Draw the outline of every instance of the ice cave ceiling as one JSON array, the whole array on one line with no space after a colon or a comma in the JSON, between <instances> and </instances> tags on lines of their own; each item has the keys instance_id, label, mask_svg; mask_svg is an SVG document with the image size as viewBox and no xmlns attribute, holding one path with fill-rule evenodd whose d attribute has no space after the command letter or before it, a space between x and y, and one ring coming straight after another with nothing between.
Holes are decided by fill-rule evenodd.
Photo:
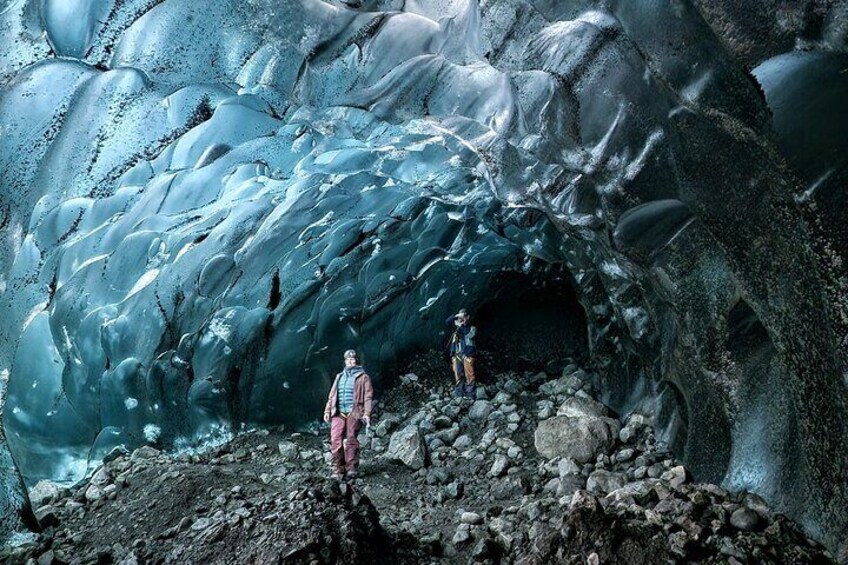
<instances>
[{"instance_id":1,"label":"ice cave ceiling","mask_svg":"<svg viewBox=\"0 0 848 565\"><path fill-rule=\"evenodd\" d=\"M848 177L848 7L835 0L684 1L402 0L347 2L256 0L3 0L0 4L0 394L3 412L1 529L12 527L23 497L12 459L26 481L81 478L88 462L119 444L187 445L235 426L313 420L341 350L355 344L379 378L391 378L416 352L439 347L442 319L461 305L478 312L501 340L510 328L605 368L608 401L622 409L653 403L672 443L699 477L758 492L832 545L845 538L848 515L846 388L848 353L848 247L846 184Z\"/></svg>"}]
</instances>

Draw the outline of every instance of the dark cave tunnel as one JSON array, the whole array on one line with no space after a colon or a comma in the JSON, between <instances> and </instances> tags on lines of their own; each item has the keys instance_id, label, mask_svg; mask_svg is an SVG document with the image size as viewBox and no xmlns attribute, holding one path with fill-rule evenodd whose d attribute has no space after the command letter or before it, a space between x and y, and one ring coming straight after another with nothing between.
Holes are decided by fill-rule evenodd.
<instances>
[{"instance_id":1,"label":"dark cave tunnel","mask_svg":"<svg viewBox=\"0 0 848 565\"><path fill-rule=\"evenodd\" d=\"M558 373L567 358L579 363L588 360L589 353L586 315L578 300L568 272L563 266L551 265L543 278L516 272L501 272L493 282L491 295L486 297L472 315L472 324L478 328L477 346L480 353L480 372L484 375L507 371L543 371Z\"/></svg>"},{"instance_id":2,"label":"dark cave tunnel","mask_svg":"<svg viewBox=\"0 0 848 565\"><path fill-rule=\"evenodd\" d=\"M479 383L484 384L493 375L504 372L524 373L545 371L552 376L559 376L563 368L571 362L584 366L590 359L588 324L585 310L578 300L571 274L563 264L548 264L531 272L503 271L494 275L484 296L459 304L452 312L461 307L466 308L471 316L470 324L478 329L475 343L478 353L476 365ZM379 367L384 376L412 372L436 382L451 380L447 350L452 330L446 325L439 334L421 342L427 345L401 351L394 360Z\"/></svg>"}]
</instances>

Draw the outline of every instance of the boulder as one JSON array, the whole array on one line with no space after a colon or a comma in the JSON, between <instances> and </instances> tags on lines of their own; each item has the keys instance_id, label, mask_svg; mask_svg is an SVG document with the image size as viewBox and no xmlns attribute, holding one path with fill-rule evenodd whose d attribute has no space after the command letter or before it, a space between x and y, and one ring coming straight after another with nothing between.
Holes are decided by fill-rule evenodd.
<instances>
[{"instance_id":1,"label":"boulder","mask_svg":"<svg viewBox=\"0 0 848 565\"><path fill-rule=\"evenodd\" d=\"M745 531L751 531L757 529L760 521L759 515L754 511L747 507L741 506L733 512L730 518L731 525L738 529Z\"/></svg>"},{"instance_id":2,"label":"boulder","mask_svg":"<svg viewBox=\"0 0 848 565\"><path fill-rule=\"evenodd\" d=\"M472 440L470 436L466 435L461 435L454 441L453 446L456 449L460 451L464 450L471 446Z\"/></svg>"},{"instance_id":3,"label":"boulder","mask_svg":"<svg viewBox=\"0 0 848 565\"><path fill-rule=\"evenodd\" d=\"M401 376L401 383L407 385L411 385L419 383L419 376L413 373L409 373Z\"/></svg>"},{"instance_id":4,"label":"boulder","mask_svg":"<svg viewBox=\"0 0 848 565\"><path fill-rule=\"evenodd\" d=\"M627 478L625 474L612 472L604 470L596 470L588 476L586 488L594 494L604 494L612 492L622 488L627 482Z\"/></svg>"},{"instance_id":5,"label":"boulder","mask_svg":"<svg viewBox=\"0 0 848 565\"><path fill-rule=\"evenodd\" d=\"M491 487L490 493L493 498L499 500L504 500L522 496L529 492L529 486L525 480L519 476L507 475L507 476L495 482Z\"/></svg>"},{"instance_id":6,"label":"boulder","mask_svg":"<svg viewBox=\"0 0 848 565\"><path fill-rule=\"evenodd\" d=\"M425 482L430 485L440 485L449 483L453 478L452 474L446 467L433 467L427 471Z\"/></svg>"},{"instance_id":7,"label":"boulder","mask_svg":"<svg viewBox=\"0 0 848 565\"><path fill-rule=\"evenodd\" d=\"M631 500L636 503L642 504L651 497L655 483L650 480L644 481L636 481L628 483L621 487L608 492L610 493L605 497L609 500L620 501L626 501Z\"/></svg>"},{"instance_id":8,"label":"boulder","mask_svg":"<svg viewBox=\"0 0 848 565\"><path fill-rule=\"evenodd\" d=\"M581 471L580 467L573 459L565 457L560 460L557 467L560 478L571 475L579 475Z\"/></svg>"},{"instance_id":9,"label":"boulder","mask_svg":"<svg viewBox=\"0 0 848 565\"><path fill-rule=\"evenodd\" d=\"M561 484L560 478L553 478L548 480L543 487L543 491L553 494L555 494L559 488Z\"/></svg>"},{"instance_id":10,"label":"boulder","mask_svg":"<svg viewBox=\"0 0 848 565\"><path fill-rule=\"evenodd\" d=\"M464 544L471 540L471 535L467 524L460 524L452 539L453 544L459 546Z\"/></svg>"},{"instance_id":11,"label":"boulder","mask_svg":"<svg viewBox=\"0 0 848 565\"><path fill-rule=\"evenodd\" d=\"M457 418L461 411L460 407L456 405L451 404L443 407L442 409L442 413L447 416L453 420Z\"/></svg>"},{"instance_id":12,"label":"boulder","mask_svg":"<svg viewBox=\"0 0 848 565\"><path fill-rule=\"evenodd\" d=\"M52 501L60 495L60 487L54 482L45 479L38 481L34 487L29 490L29 496L32 506L37 508L46 504Z\"/></svg>"},{"instance_id":13,"label":"boulder","mask_svg":"<svg viewBox=\"0 0 848 565\"><path fill-rule=\"evenodd\" d=\"M386 456L390 459L399 461L415 470L423 468L426 464L426 446L422 435L416 426L410 425L392 434Z\"/></svg>"},{"instance_id":14,"label":"boulder","mask_svg":"<svg viewBox=\"0 0 848 565\"><path fill-rule=\"evenodd\" d=\"M453 499L457 499L461 498L464 492L464 484L458 481L454 481L446 486L444 490L445 495L449 498Z\"/></svg>"},{"instance_id":15,"label":"boulder","mask_svg":"<svg viewBox=\"0 0 848 565\"><path fill-rule=\"evenodd\" d=\"M662 479L668 482L671 487L675 489L679 488L687 481L687 473L685 467L678 465L661 474Z\"/></svg>"},{"instance_id":16,"label":"boulder","mask_svg":"<svg viewBox=\"0 0 848 565\"><path fill-rule=\"evenodd\" d=\"M599 502L595 496L585 490L576 490L573 494L569 504L569 510L574 511L580 509L586 509L592 512L597 512L601 507Z\"/></svg>"},{"instance_id":17,"label":"boulder","mask_svg":"<svg viewBox=\"0 0 848 565\"><path fill-rule=\"evenodd\" d=\"M589 398L578 397L574 396L567 399L558 409L557 414L572 417L585 417L596 418L605 416L607 412L606 407L599 402Z\"/></svg>"},{"instance_id":18,"label":"boulder","mask_svg":"<svg viewBox=\"0 0 848 565\"><path fill-rule=\"evenodd\" d=\"M110 483L111 481L111 476L106 467L100 467L94 474L90 480L90 484L102 487Z\"/></svg>"},{"instance_id":19,"label":"boulder","mask_svg":"<svg viewBox=\"0 0 848 565\"><path fill-rule=\"evenodd\" d=\"M594 459L599 452L606 451L611 448L618 431L614 426L610 418L590 417L572 417L565 415L560 415L541 421L536 430L534 443L537 450L541 455L548 458L558 457L565 457L573 459L576 463L585 463Z\"/></svg>"},{"instance_id":20,"label":"boulder","mask_svg":"<svg viewBox=\"0 0 848 565\"><path fill-rule=\"evenodd\" d=\"M152 447L148 446L142 446L133 451L131 458L132 461L137 461L149 459L154 458L160 455L160 451Z\"/></svg>"},{"instance_id":21,"label":"boulder","mask_svg":"<svg viewBox=\"0 0 848 565\"><path fill-rule=\"evenodd\" d=\"M763 498L753 493L745 493L742 504L746 507L754 511L762 517L768 517L771 515L771 511Z\"/></svg>"},{"instance_id":22,"label":"boulder","mask_svg":"<svg viewBox=\"0 0 848 565\"><path fill-rule=\"evenodd\" d=\"M51 505L45 505L34 511L39 524L43 528L54 527L58 526L60 522L56 508Z\"/></svg>"},{"instance_id":23,"label":"boulder","mask_svg":"<svg viewBox=\"0 0 848 565\"><path fill-rule=\"evenodd\" d=\"M624 426L619 433L619 438L622 443L628 443L635 438L636 434L636 430L628 426Z\"/></svg>"},{"instance_id":24,"label":"boulder","mask_svg":"<svg viewBox=\"0 0 848 565\"><path fill-rule=\"evenodd\" d=\"M452 419L445 415L441 415L436 417L433 421L433 425L438 429L445 429L450 428L453 424Z\"/></svg>"},{"instance_id":25,"label":"boulder","mask_svg":"<svg viewBox=\"0 0 848 565\"><path fill-rule=\"evenodd\" d=\"M509 465L509 460L505 455L499 454L495 456L494 462L488 474L491 477L499 477L503 475Z\"/></svg>"},{"instance_id":26,"label":"boulder","mask_svg":"<svg viewBox=\"0 0 848 565\"><path fill-rule=\"evenodd\" d=\"M504 391L510 394L518 394L524 388L524 384L514 379L508 379L503 385L502 387Z\"/></svg>"},{"instance_id":27,"label":"boulder","mask_svg":"<svg viewBox=\"0 0 848 565\"><path fill-rule=\"evenodd\" d=\"M101 488L95 485L90 485L85 491L85 499L89 502L95 502L103 498L103 492Z\"/></svg>"},{"instance_id":28,"label":"boulder","mask_svg":"<svg viewBox=\"0 0 848 565\"><path fill-rule=\"evenodd\" d=\"M300 450L299 446L295 442L284 440L278 443L278 449L281 456L284 460L295 460L298 458Z\"/></svg>"},{"instance_id":29,"label":"boulder","mask_svg":"<svg viewBox=\"0 0 848 565\"><path fill-rule=\"evenodd\" d=\"M478 514L474 512L463 512L460 519L462 523L472 525L479 525L483 523L483 518Z\"/></svg>"},{"instance_id":30,"label":"boulder","mask_svg":"<svg viewBox=\"0 0 848 565\"><path fill-rule=\"evenodd\" d=\"M374 428L374 432L376 436L381 438L387 436L396 428L400 421L399 415L387 413L380 418L380 420Z\"/></svg>"},{"instance_id":31,"label":"boulder","mask_svg":"<svg viewBox=\"0 0 848 565\"><path fill-rule=\"evenodd\" d=\"M434 436L438 438L446 444L453 444L456 440L460 433L460 428L456 425L449 428L444 429L434 433Z\"/></svg>"},{"instance_id":32,"label":"boulder","mask_svg":"<svg viewBox=\"0 0 848 565\"><path fill-rule=\"evenodd\" d=\"M539 387L539 392L548 395L564 394L568 388L567 377L563 377L558 379L546 382Z\"/></svg>"},{"instance_id":33,"label":"boulder","mask_svg":"<svg viewBox=\"0 0 848 565\"><path fill-rule=\"evenodd\" d=\"M498 556L499 548L494 540L487 538L481 538L474 546L471 553L474 562L491 562L490 556Z\"/></svg>"},{"instance_id":34,"label":"boulder","mask_svg":"<svg viewBox=\"0 0 848 565\"><path fill-rule=\"evenodd\" d=\"M632 448L626 448L621 450L615 454L615 462L624 462L628 461L634 457L636 451Z\"/></svg>"},{"instance_id":35,"label":"boulder","mask_svg":"<svg viewBox=\"0 0 848 565\"><path fill-rule=\"evenodd\" d=\"M586 481L581 475L567 475L560 478L556 493L557 497L571 497L572 494L577 491L586 488Z\"/></svg>"},{"instance_id":36,"label":"boulder","mask_svg":"<svg viewBox=\"0 0 848 565\"><path fill-rule=\"evenodd\" d=\"M476 400L469 410L468 416L471 420L478 421L484 421L494 409L490 401L484 400Z\"/></svg>"}]
</instances>

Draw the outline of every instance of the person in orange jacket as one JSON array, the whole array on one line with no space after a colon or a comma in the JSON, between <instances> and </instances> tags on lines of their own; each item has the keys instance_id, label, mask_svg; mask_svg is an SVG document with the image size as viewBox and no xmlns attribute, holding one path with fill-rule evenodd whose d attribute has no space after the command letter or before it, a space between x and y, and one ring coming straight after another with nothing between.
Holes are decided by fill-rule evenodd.
<instances>
[{"instance_id":1,"label":"person in orange jacket","mask_svg":"<svg viewBox=\"0 0 848 565\"><path fill-rule=\"evenodd\" d=\"M465 309L461 309L457 314L451 316L446 320L446 324L455 326L448 345L451 367L455 377L455 395L461 397L476 398L476 376L474 366L476 358L476 348L474 341L476 334L476 328L469 325L470 317Z\"/></svg>"}]
</instances>

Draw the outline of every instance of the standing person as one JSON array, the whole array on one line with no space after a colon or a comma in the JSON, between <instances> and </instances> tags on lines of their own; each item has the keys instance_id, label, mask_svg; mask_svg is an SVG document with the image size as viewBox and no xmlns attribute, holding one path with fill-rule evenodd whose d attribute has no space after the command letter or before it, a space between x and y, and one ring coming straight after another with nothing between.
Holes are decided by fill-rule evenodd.
<instances>
[{"instance_id":1,"label":"standing person","mask_svg":"<svg viewBox=\"0 0 848 565\"><path fill-rule=\"evenodd\" d=\"M476 357L476 348L474 344L474 338L476 334L476 327L468 325L470 319L465 309L461 309L458 313L449 317L445 322L455 327L449 343L449 352L452 368L455 378L455 395L461 397L476 398L476 379L474 365Z\"/></svg>"},{"instance_id":2,"label":"standing person","mask_svg":"<svg viewBox=\"0 0 848 565\"><path fill-rule=\"evenodd\" d=\"M356 352L351 349L344 352L344 369L337 374L330 390L328 399L324 412L324 421L331 424L330 434L333 474L335 478L356 478L358 473L360 445L357 436L362 421L369 425L372 408L373 389L370 378L359 363Z\"/></svg>"}]
</instances>

